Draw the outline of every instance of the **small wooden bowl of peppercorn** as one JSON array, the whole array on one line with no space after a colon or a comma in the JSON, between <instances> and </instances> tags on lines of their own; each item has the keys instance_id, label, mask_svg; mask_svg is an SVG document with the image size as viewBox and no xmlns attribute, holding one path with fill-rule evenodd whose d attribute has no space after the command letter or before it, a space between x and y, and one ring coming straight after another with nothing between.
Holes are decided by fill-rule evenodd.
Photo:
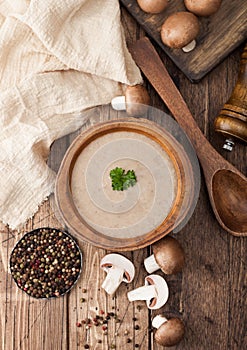
<instances>
[{"instance_id":1,"label":"small wooden bowl of peppercorn","mask_svg":"<svg viewBox=\"0 0 247 350\"><path fill-rule=\"evenodd\" d=\"M32 297L37 298L51 298L61 296L70 291L77 281L80 275L82 266L82 255L79 247L75 240L68 234L57 229L45 227L36 229L25 234L17 243L12 250L10 258L10 271L14 280L18 287Z\"/></svg>"},{"instance_id":2,"label":"small wooden bowl of peppercorn","mask_svg":"<svg viewBox=\"0 0 247 350\"><path fill-rule=\"evenodd\" d=\"M162 118L166 121L165 128L144 118L127 118L99 123L82 132L69 147L62 161L57 177L55 189L55 195L57 206L63 221L76 238L81 239L101 248L122 251L134 250L152 244L173 230L181 228L192 214L198 197L200 185L200 170L195 152L184 133L175 121L163 112L153 108L152 112L157 117L160 113Z\"/></svg>"}]
</instances>

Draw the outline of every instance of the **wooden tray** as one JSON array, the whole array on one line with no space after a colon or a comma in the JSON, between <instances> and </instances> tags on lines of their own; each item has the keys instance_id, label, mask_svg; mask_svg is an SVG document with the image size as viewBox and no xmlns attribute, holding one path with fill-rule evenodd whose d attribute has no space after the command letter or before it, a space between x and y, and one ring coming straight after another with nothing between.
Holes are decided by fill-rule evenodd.
<instances>
[{"instance_id":1,"label":"wooden tray","mask_svg":"<svg viewBox=\"0 0 247 350\"><path fill-rule=\"evenodd\" d=\"M201 29L197 41L197 47L189 53L185 53L179 49L171 49L162 44L160 37L160 29L165 19L172 13L185 10L183 1L179 0L174 0L170 1L168 7L163 13L155 15L147 14L140 9L136 1L121 0L121 2L139 23L151 38L155 40L164 51L192 82L196 82L203 78L208 72L218 64L232 51L247 38L247 4L246 0L223 0L220 8L218 12L212 16L199 18Z\"/></svg>"}]
</instances>

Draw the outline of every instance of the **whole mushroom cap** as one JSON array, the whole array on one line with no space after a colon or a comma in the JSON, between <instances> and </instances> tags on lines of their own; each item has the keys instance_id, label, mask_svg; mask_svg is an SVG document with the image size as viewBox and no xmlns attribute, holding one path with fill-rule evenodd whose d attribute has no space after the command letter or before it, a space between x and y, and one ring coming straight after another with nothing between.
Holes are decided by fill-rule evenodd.
<instances>
[{"instance_id":1,"label":"whole mushroom cap","mask_svg":"<svg viewBox=\"0 0 247 350\"><path fill-rule=\"evenodd\" d=\"M153 252L157 263L165 274L175 274L181 271L184 265L185 259L184 251L182 247L178 241L174 238L169 236L166 236L166 237L157 242L153 245Z\"/></svg>"},{"instance_id":2,"label":"whole mushroom cap","mask_svg":"<svg viewBox=\"0 0 247 350\"><path fill-rule=\"evenodd\" d=\"M125 92L126 110L128 115L133 116L141 115L145 114L147 110L150 103L150 97L146 89L143 85L139 85L129 86L128 86Z\"/></svg>"},{"instance_id":3,"label":"whole mushroom cap","mask_svg":"<svg viewBox=\"0 0 247 350\"><path fill-rule=\"evenodd\" d=\"M137 0L137 2L139 6L143 11L148 13L155 14L162 12L167 6L168 4L168 0Z\"/></svg>"},{"instance_id":4,"label":"whole mushroom cap","mask_svg":"<svg viewBox=\"0 0 247 350\"><path fill-rule=\"evenodd\" d=\"M155 340L158 344L169 347L175 345L180 342L184 335L185 331L184 323L179 319L177 318L172 318L162 324L157 330L155 334Z\"/></svg>"},{"instance_id":5,"label":"whole mushroom cap","mask_svg":"<svg viewBox=\"0 0 247 350\"><path fill-rule=\"evenodd\" d=\"M164 44L172 48L182 48L188 44L195 39L199 32L200 27L199 26L199 22L197 18L194 14L189 12L182 11L173 14L168 17L163 24L161 28L161 39Z\"/></svg>"},{"instance_id":6,"label":"whole mushroom cap","mask_svg":"<svg viewBox=\"0 0 247 350\"><path fill-rule=\"evenodd\" d=\"M184 3L187 9L195 14L199 16L208 16L213 14L219 10L222 0L184 0Z\"/></svg>"}]
</instances>

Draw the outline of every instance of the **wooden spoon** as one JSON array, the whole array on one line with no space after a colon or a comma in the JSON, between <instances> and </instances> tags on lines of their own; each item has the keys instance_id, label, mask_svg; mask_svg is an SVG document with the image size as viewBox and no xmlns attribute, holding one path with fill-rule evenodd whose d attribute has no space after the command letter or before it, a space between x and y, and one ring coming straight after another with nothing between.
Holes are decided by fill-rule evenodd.
<instances>
[{"instance_id":1,"label":"wooden spoon","mask_svg":"<svg viewBox=\"0 0 247 350\"><path fill-rule=\"evenodd\" d=\"M197 125L180 93L171 78L163 63L148 38L142 38L136 42L130 47L130 51L135 61L163 100L177 121L185 131L190 139L196 151L203 170L211 204L216 217L221 226L227 231L236 236L247 236L247 178L239 171L222 157L210 144Z\"/></svg>"}]
</instances>

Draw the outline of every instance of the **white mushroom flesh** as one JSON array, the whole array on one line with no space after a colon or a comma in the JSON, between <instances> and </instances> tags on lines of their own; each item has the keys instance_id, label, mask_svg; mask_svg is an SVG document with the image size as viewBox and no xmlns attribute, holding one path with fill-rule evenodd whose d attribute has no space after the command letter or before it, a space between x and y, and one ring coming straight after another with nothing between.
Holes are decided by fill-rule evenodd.
<instances>
[{"instance_id":1,"label":"white mushroom flesh","mask_svg":"<svg viewBox=\"0 0 247 350\"><path fill-rule=\"evenodd\" d=\"M193 40L191 42L182 48L183 51L187 53L188 52L192 51L196 46L196 42L197 41Z\"/></svg>"},{"instance_id":2,"label":"white mushroom flesh","mask_svg":"<svg viewBox=\"0 0 247 350\"><path fill-rule=\"evenodd\" d=\"M157 263L155 259L155 257L153 253L152 255L147 258L144 260L144 264L145 268L148 273L152 273L160 269L160 267Z\"/></svg>"},{"instance_id":3,"label":"white mushroom flesh","mask_svg":"<svg viewBox=\"0 0 247 350\"><path fill-rule=\"evenodd\" d=\"M111 295L115 293L117 289L123 280L124 272L125 272L123 268L115 267L117 266L113 266L110 268L108 268L107 276L102 284L102 287L106 292L107 293Z\"/></svg>"},{"instance_id":4,"label":"white mushroom flesh","mask_svg":"<svg viewBox=\"0 0 247 350\"><path fill-rule=\"evenodd\" d=\"M154 285L156 290L156 294L157 296L154 303L151 303L147 301L147 307L150 309L158 309L164 305L167 301L169 296L169 291L168 286L164 278L158 275L152 274L145 278L145 285Z\"/></svg>"},{"instance_id":5,"label":"white mushroom flesh","mask_svg":"<svg viewBox=\"0 0 247 350\"><path fill-rule=\"evenodd\" d=\"M157 293L156 289L154 285L147 285L138 288L127 293L127 298L128 296L129 301L144 300L148 301L149 303L152 299L157 297Z\"/></svg>"},{"instance_id":6,"label":"white mushroom flesh","mask_svg":"<svg viewBox=\"0 0 247 350\"><path fill-rule=\"evenodd\" d=\"M125 96L117 96L111 100L111 105L114 110L122 111L120 110L126 110L126 101Z\"/></svg>"},{"instance_id":7,"label":"white mushroom flesh","mask_svg":"<svg viewBox=\"0 0 247 350\"><path fill-rule=\"evenodd\" d=\"M168 321L167 320L164 316L160 315L158 315L154 317L152 321L152 326L157 329L164 323Z\"/></svg>"},{"instance_id":8,"label":"white mushroom flesh","mask_svg":"<svg viewBox=\"0 0 247 350\"><path fill-rule=\"evenodd\" d=\"M107 273L107 275L102 285L102 287L107 293L111 295L115 293L122 281L129 283L133 280L135 273L135 268L133 264L130 260L123 256L119 254L112 253L107 255L102 258L100 265L103 270Z\"/></svg>"}]
</instances>

